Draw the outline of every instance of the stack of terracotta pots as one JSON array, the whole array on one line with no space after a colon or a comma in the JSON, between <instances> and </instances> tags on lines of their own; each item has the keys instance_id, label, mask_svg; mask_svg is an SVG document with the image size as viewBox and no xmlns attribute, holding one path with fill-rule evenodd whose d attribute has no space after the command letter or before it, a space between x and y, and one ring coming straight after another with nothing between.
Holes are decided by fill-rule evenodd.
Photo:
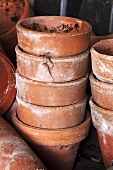
<instances>
[{"instance_id":1,"label":"stack of terracotta pots","mask_svg":"<svg viewBox=\"0 0 113 170\"><path fill-rule=\"evenodd\" d=\"M17 24L18 44L16 48L17 62L16 82L17 92L17 113L12 114L12 119L15 126L22 135L24 139L28 142L48 169L63 169L67 170L72 169L80 142L82 140L87 136L90 125L90 115L88 112L85 116L86 108L86 103L87 99L86 94L86 88L88 76L87 73L89 53L88 46L89 48L89 42L91 27L88 23L74 18L64 17L40 16L42 17L35 17L22 20Z\"/></svg>"},{"instance_id":2,"label":"stack of terracotta pots","mask_svg":"<svg viewBox=\"0 0 113 170\"><path fill-rule=\"evenodd\" d=\"M99 140L102 153L105 166L107 168L111 167L113 164L113 149L112 151L113 143L113 41L112 39L110 40L103 40L93 45L92 49L91 47L92 68L94 75L91 72L90 78L92 97L90 100L90 104L92 116L93 123L97 130Z\"/></svg>"}]
</instances>

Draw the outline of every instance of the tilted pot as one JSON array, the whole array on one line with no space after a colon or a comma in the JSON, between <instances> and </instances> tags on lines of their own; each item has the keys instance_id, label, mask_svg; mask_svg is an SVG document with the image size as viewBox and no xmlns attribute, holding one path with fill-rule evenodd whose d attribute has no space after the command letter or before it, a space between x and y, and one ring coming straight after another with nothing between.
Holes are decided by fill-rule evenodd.
<instances>
[{"instance_id":1,"label":"tilted pot","mask_svg":"<svg viewBox=\"0 0 113 170\"><path fill-rule=\"evenodd\" d=\"M54 129L71 127L75 126L79 124L83 121L85 116L86 108L87 97L86 97L81 101L75 104L70 105L66 106L58 107L49 107L34 105L29 103L22 100L17 96L16 95L17 103L17 113L19 120L20 120L26 124L37 127L43 128L47 128Z\"/></svg>"},{"instance_id":2,"label":"tilted pot","mask_svg":"<svg viewBox=\"0 0 113 170\"><path fill-rule=\"evenodd\" d=\"M93 45L90 51L91 53L92 64L92 68L93 72L98 79L105 82L112 83L113 83L113 39L109 40L103 40Z\"/></svg>"},{"instance_id":3,"label":"tilted pot","mask_svg":"<svg viewBox=\"0 0 113 170\"><path fill-rule=\"evenodd\" d=\"M30 80L32 79L28 79L22 76L17 72L16 73L16 84L18 96L23 100L24 100L27 102L38 105L47 106L63 106L68 105L79 102L81 100L85 97L86 88L88 75L85 75L83 78L76 80L68 82L60 83L46 83Z\"/></svg>"},{"instance_id":4,"label":"tilted pot","mask_svg":"<svg viewBox=\"0 0 113 170\"><path fill-rule=\"evenodd\" d=\"M74 80L82 77L87 73L89 57L89 50L86 51L80 54L68 57L61 57L55 58L51 56L47 55L43 56L38 55L38 56L31 55L24 52L18 47L20 46L16 46L16 50L17 64L18 70L21 75L30 79L45 82L62 82Z\"/></svg>"},{"instance_id":5,"label":"tilted pot","mask_svg":"<svg viewBox=\"0 0 113 170\"><path fill-rule=\"evenodd\" d=\"M48 55L56 57L63 56L75 55L85 51L85 50L89 48L90 34L92 28L90 24L82 20L74 18L69 17L57 16L40 16L38 17L34 17L22 20L18 22L16 28L17 26L18 43L21 48L26 52L30 54L39 55L50 54Z\"/></svg>"},{"instance_id":6,"label":"tilted pot","mask_svg":"<svg viewBox=\"0 0 113 170\"><path fill-rule=\"evenodd\" d=\"M9 124L0 116L0 169L3 170L9 169L13 170L17 169L18 170L22 170L22 169L26 170L30 170L41 169L46 170L45 166L43 164L33 152L25 142L19 135L11 125Z\"/></svg>"},{"instance_id":7,"label":"tilted pot","mask_svg":"<svg viewBox=\"0 0 113 170\"><path fill-rule=\"evenodd\" d=\"M39 128L27 125L21 122L18 118L15 111L12 115L12 120L14 125L17 130L23 137L34 149L36 153L43 162L48 169L62 170L63 169L68 170L73 168L74 163L78 148L81 140L82 140L87 136L89 131L91 118L89 113L88 112L86 118L82 124L70 128L58 129L54 130Z\"/></svg>"},{"instance_id":8,"label":"tilted pot","mask_svg":"<svg viewBox=\"0 0 113 170\"><path fill-rule=\"evenodd\" d=\"M100 81L101 80L96 79L96 77L91 73L90 77L91 91L93 100L101 107L106 109L113 110L113 84L108 83Z\"/></svg>"},{"instance_id":9,"label":"tilted pot","mask_svg":"<svg viewBox=\"0 0 113 170\"><path fill-rule=\"evenodd\" d=\"M93 100L92 99L91 97L89 104L90 103L92 119L94 125L97 130L99 141L101 149L104 162L106 169L112 166L113 164L113 149L112 151L113 143L113 111L107 110L102 108L95 104Z\"/></svg>"}]
</instances>

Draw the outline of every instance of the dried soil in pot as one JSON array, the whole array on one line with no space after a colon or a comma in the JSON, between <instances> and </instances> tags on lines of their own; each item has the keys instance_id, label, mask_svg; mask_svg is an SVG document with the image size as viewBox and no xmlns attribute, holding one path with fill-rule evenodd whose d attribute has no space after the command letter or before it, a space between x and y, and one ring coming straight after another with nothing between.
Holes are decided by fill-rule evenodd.
<instances>
[{"instance_id":1,"label":"dried soil in pot","mask_svg":"<svg viewBox=\"0 0 113 170\"><path fill-rule=\"evenodd\" d=\"M36 149L34 149L38 156L38 154L39 154L45 165L48 169L62 170L63 169L68 170L73 168L73 166L76 155L80 141L84 139L88 134L89 131L91 118L89 113L88 112L84 122L78 126L77 126L70 128L53 130L40 128L29 126L23 123L17 118L16 113L15 111L12 115L12 120L15 127L18 131L28 143L31 143L34 148ZM54 155L54 160L53 158Z\"/></svg>"},{"instance_id":2,"label":"dried soil in pot","mask_svg":"<svg viewBox=\"0 0 113 170\"><path fill-rule=\"evenodd\" d=\"M90 51L91 51L92 67L93 72L98 79L105 82L112 83L113 83L113 41L112 39L110 40L103 40L93 45L93 46Z\"/></svg>"},{"instance_id":3,"label":"dried soil in pot","mask_svg":"<svg viewBox=\"0 0 113 170\"><path fill-rule=\"evenodd\" d=\"M86 51L78 55L71 56L67 57L61 57L55 58L49 55L37 55L39 56L30 55L24 52L17 46L16 48L17 64L18 70L21 75L30 79L45 82L62 82L74 80L82 77L87 73L89 57L89 50Z\"/></svg>"},{"instance_id":4,"label":"dried soil in pot","mask_svg":"<svg viewBox=\"0 0 113 170\"><path fill-rule=\"evenodd\" d=\"M96 77L91 73L90 77L91 91L93 100L101 107L106 109L113 110L113 84L108 83L100 81L101 80L96 79Z\"/></svg>"},{"instance_id":5,"label":"dried soil in pot","mask_svg":"<svg viewBox=\"0 0 113 170\"><path fill-rule=\"evenodd\" d=\"M9 51L16 47L17 41L16 24L18 21L31 16L34 16L33 10L31 8L29 0L7 0L1 0L0 3L0 21L1 25L0 30L0 41L2 45L4 50L8 52Z\"/></svg>"},{"instance_id":6,"label":"dried soil in pot","mask_svg":"<svg viewBox=\"0 0 113 170\"><path fill-rule=\"evenodd\" d=\"M102 108L95 104L93 100L91 98L89 103L90 103L92 119L94 125L97 130L99 140L101 149L104 162L106 169L112 166L113 162L113 153L112 149L113 145L113 111L107 110Z\"/></svg>"},{"instance_id":7,"label":"dried soil in pot","mask_svg":"<svg viewBox=\"0 0 113 170\"><path fill-rule=\"evenodd\" d=\"M0 52L0 115L4 114L9 108L13 102L15 98L16 94L16 90L15 86L16 82L15 77L15 70L13 65L5 55L4 51Z\"/></svg>"},{"instance_id":8,"label":"dried soil in pot","mask_svg":"<svg viewBox=\"0 0 113 170\"><path fill-rule=\"evenodd\" d=\"M80 101L85 97L86 88L88 75L87 75L80 79L73 81L61 83L45 83L31 80L26 78L22 76L17 72L16 75L16 84L18 96L23 100L30 103L43 106L63 106L68 105L79 102Z\"/></svg>"},{"instance_id":9,"label":"dried soil in pot","mask_svg":"<svg viewBox=\"0 0 113 170\"><path fill-rule=\"evenodd\" d=\"M17 113L19 120L20 120L26 124L37 127L44 128L54 129L71 127L75 126L79 124L84 120L86 108L87 97L86 97L81 101L79 103L67 106L59 107L47 107L34 105L26 102L22 100L17 96L17 105L18 103L17 109Z\"/></svg>"},{"instance_id":10,"label":"dried soil in pot","mask_svg":"<svg viewBox=\"0 0 113 170\"><path fill-rule=\"evenodd\" d=\"M22 170L22 169L26 170L30 170L41 169L46 170L45 166L42 163L36 156L33 152L20 136L18 134L15 130L15 129L10 126L1 116L0 119L0 169L3 170L9 169L12 170Z\"/></svg>"},{"instance_id":11,"label":"dried soil in pot","mask_svg":"<svg viewBox=\"0 0 113 170\"><path fill-rule=\"evenodd\" d=\"M53 16L42 16L38 17L34 17L22 20L23 21L18 22L17 26L18 42L19 46L26 52L30 54L39 55L48 54L51 56L57 57L62 56L75 55L81 53L89 48L90 33L92 29L91 25L88 23L82 20L74 18L69 17Z\"/></svg>"}]
</instances>

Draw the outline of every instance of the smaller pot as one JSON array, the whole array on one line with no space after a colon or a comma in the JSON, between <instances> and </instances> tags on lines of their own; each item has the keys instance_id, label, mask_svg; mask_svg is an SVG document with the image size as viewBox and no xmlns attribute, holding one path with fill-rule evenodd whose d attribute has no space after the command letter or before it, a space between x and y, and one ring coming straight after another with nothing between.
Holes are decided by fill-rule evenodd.
<instances>
[{"instance_id":1,"label":"smaller pot","mask_svg":"<svg viewBox=\"0 0 113 170\"><path fill-rule=\"evenodd\" d=\"M27 125L21 122L17 117L16 112L13 112L12 116L12 120L15 127L27 142L33 147L35 152L36 152L39 157L43 162L47 168L48 169L61 170L63 169L68 170L73 168L74 163L78 148L81 140L83 140L88 134L90 126L91 118L89 113L88 112L85 121L81 124L77 126L70 128L52 130L48 129L38 128L30 126Z\"/></svg>"},{"instance_id":2,"label":"smaller pot","mask_svg":"<svg viewBox=\"0 0 113 170\"><path fill-rule=\"evenodd\" d=\"M30 80L32 79L28 79L22 76L17 72L16 75L16 84L18 96L19 97L23 100L30 103L43 106L63 106L68 105L79 102L80 101L85 97L86 88L88 75L86 75L82 78L77 80L72 81L63 83L46 83Z\"/></svg>"},{"instance_id":3,"label":"smaller pot","mask_svg":"<svg viewBox=\"0 0 113 170\"><path fill-rule=\"evenodd\" d=\"M90 34L92 30L92 28L90 24L82 20L74 18L61 16L40 16L38 17L34 17L25 19L18 22L16 26L17 27L18 43L21 48L26 52L30 54L38 55L41 54L48 54L53 57L66 56L79 54L85 51L89 48Z\"/></svg>"},{"instance_id":4,"label":"smaller pot","mask_svg":"<svg viewBox=\"0 0 113 170\"><path fill-rule=\"evenodd\" d=\"M22 100L17 96L17 105L18 103L17 110L17 114L19 119L23 122L29 125L37 127L55 129L60 128L64 128L71 127L75 126L79 124L84 120L86 108L87 97L86 97L81 101L79 103L67 106L59 107L47 107L34 105L26 102Z\"/></svg>"},{"instance_id":5,"label":"smaller pot","mask_svg":"<svg viewBox=\"0 0 113 170\"><path fill-rule=\"evenodd\" d=\"M95 78L95 77L91 72L90 77L91 91L93 100L101 107L105 109L113 110L113 84L109 84L104 82L102 82Z\"/></svg>"},{"instance_id":6,"label":"smaller pot","mask_svg":"<svg viewBox=\"0 0 113 170\"><path fill-rule=\"evenodd\" d=\"M93 102L92 97L89 102L90 103L92 119L94 125L97 130L99 141L101 149L104 162L106 169L112 166L113 164L113 149L112 151L113 145L113 111L107 110L104 109L98 106Z\"/></svg>"},{"instance_id":7,"label":"smaller pot","mask_svg":"<svg viewBox=\"0 0 113 170\"><path fill-rule=\"evenodd\" d=\"M92 64L92 68L93 72L98 79L105 82L112 83L113 83L113 39L109 40L103 40L93 45L90 51L91 53Z\"/></svg>"},{"instance_id":8,"label":"smaller pot","mask_svg":"<svg viewBox=\"0 0 113 170\"><path fill-rule=\"evenodd\" d=\"M19 47L20 46L16 46L16 50L17 62L17 67L20 74L30 79L45 82L62 82L74 80L82 77L87 73L89 57L89 50L86 51L78 55L71 56L67 57L62 57L54 58L51 56L47 55L39 56L41 55L36 56L30 55L22 51Z\"/></svg>"}]
</instances>

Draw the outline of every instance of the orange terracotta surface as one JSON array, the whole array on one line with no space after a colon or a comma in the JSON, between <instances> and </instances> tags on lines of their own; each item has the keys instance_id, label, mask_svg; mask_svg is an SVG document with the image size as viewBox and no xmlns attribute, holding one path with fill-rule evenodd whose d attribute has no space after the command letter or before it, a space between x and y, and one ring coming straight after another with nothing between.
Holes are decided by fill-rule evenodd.
<instances>
[{"instance_id":1,"label":"orange terracotta surface","mask_svg":"<svg viewBox=\"0 0 113 170\"><path fill-rule=\"evenodd\" d=\"M43 55L44 54L48 54L51 56L57 57L61 56L74 55L78 54L84 51L89 48L90 35L92 28L90 24L84 21L75 18L58 16L39 16L41 17L36 17L25 19L19 22L18 23L17 25L18 43L21 48L28 53L33 54L39 54Z\"/></svg>"},{"instance_id":2,"label":"orange terracotta surface","mask_svg":"<svg viewBox=\"0 0 113 170\"><path fill-rule=\"evenodd\" d=\"M113 143L113 111L107 110L100 107L96 104L95 103L92 99L91 97L89 104L90 102L91 112L91 113L93 124L97 130L99 140L101 149L104 162L106 169L112 166L113 164L113 149L112 151Z\"/></svg>"},{"instance_id":3,"label":"orange terracotta surface","mask_svg":"<svg viewBox=\"0 0 113 170\"><path fill-rule=\"evenodd\" d=\"M16 170L23 170L21 169L28 170L32 170L41 169L46 170L45 166L42 163L36 156L33 152L24 141L18 134L13 127L9 124L1 117L0 118L0 169L3 170L7 169Z\"/></svg>"},{"instance_id":4,"label":"orange terracotta surface","mask_svg":"<svg viewBox=\"0 0 113 170\"><path fill-rule=\"evenodd\" d=\"M91 73L90 77L91 91L93 100L101 107L106 109L113 110L113 84L107 83L100 81L99 80L95 78L95 76Z\"/></svg>"},{"instance_id":5,"label":"orange terracotta surface","mask_svg":"<svg viewBox=\"0 0 113 170\"><path fill-rule=\"evenodd\" d=\"M113 39L109 40L103 40L93 45L90 51L91 52L92 68L93 72L98 79L105 82L112 83L113 83Z\"/></svg>"},{"instance_id":6,"label":"orange terracotta surface","mask_svg":"<svg viewBox=\"0 0 113 170\"><path fill-rule=\"evenodd\" d=\"M87 97L86 97L81 101L78 103L72 105L60 107L51 107L39 106L28 103L22 100L17 96L16 95L17 103L17 113L19 120L29 125L42 128L48 128L52 129L63 128L72 127L79 124L84 120L86 108Z\"/></svg>"},{"instance_id":7,"label":"orange terracotta surface","mask_svg":"<svg viewBox=\"0 0 113 170\"><path fill-rule=\"evenodd\" d=\"M39 128L29 126L23 123L17 118L16 113L17 112L13 112L12 117L13 123L18 132L22 134L23 138L28 142L35 152L44 163L45 165L48 169L61 170L64 168L67 170L72 169L74 164L78 148L81 140L82 140L87 136L89 131L91 118L89 113L88 112L85 121L81 124L77 126L70 128L55 130Z\"/></svg>"},{"instance_id":8,"label":"orange terracotta surface","mask_svg":"<svg viewBox=\"0 0 113 170\"><path fill-rule=\"evenodd\" d=\"M13 102L16 95L16 90L15 86L16 82L15 77L15 69L13 65L10 61L6 56L4 52L2 51L0 51L0 115L4 114L6 112Z\"/></svg>"},{"instance_id":9,"label":"orange terracotta surface","mask_svg":"<svg viewBox=\"0 0 113 170\"><path fill-rule=\"evenodd\" d=\"M17 72L16 73L16 84L18 96L23 100L24 100L27 102L38 105L47 106L62 106L71 104L76 103L83 99L85 97L87 81L88 75L87 75L80 79L73 81L61 83L45 83L31 80L26 78L22 76Z\"/></svg>"},{"instance_id":10,"label":"orange terracotta surface","mask_svg":"<svg viewBox=\"0 0 113 170\"><path fill-rule=\"evenodd\" d=\"M40 56L39 54L38 56L30 55L22 51L19 47L20 46L16 46L16 51L17 65L19 73L25 77L29 78L30 79L45 82L62 82L74 80L82 77L87 73L89 58L89 50L86 51L78 55L76 55L68 57L61 57L55 58L48 55Z\"/></svg>"},{"instance_id":11,"label":"orange terracotta surface","mask_svg":"<svg viewBox=\"0 0 113 170\"><path fill-rule=\"evenodd\" d=\"M12 50L15 46L17 43L16 27L16 23L20 20L34 15L30 6L30 4L29 0L21 0L23 1L17 0L15 1L11 0L1 0L0 3L0 21L1 25L0 30L0 41L2 45L4 50L7 51Z\"/></svg>"}]
</instances>

